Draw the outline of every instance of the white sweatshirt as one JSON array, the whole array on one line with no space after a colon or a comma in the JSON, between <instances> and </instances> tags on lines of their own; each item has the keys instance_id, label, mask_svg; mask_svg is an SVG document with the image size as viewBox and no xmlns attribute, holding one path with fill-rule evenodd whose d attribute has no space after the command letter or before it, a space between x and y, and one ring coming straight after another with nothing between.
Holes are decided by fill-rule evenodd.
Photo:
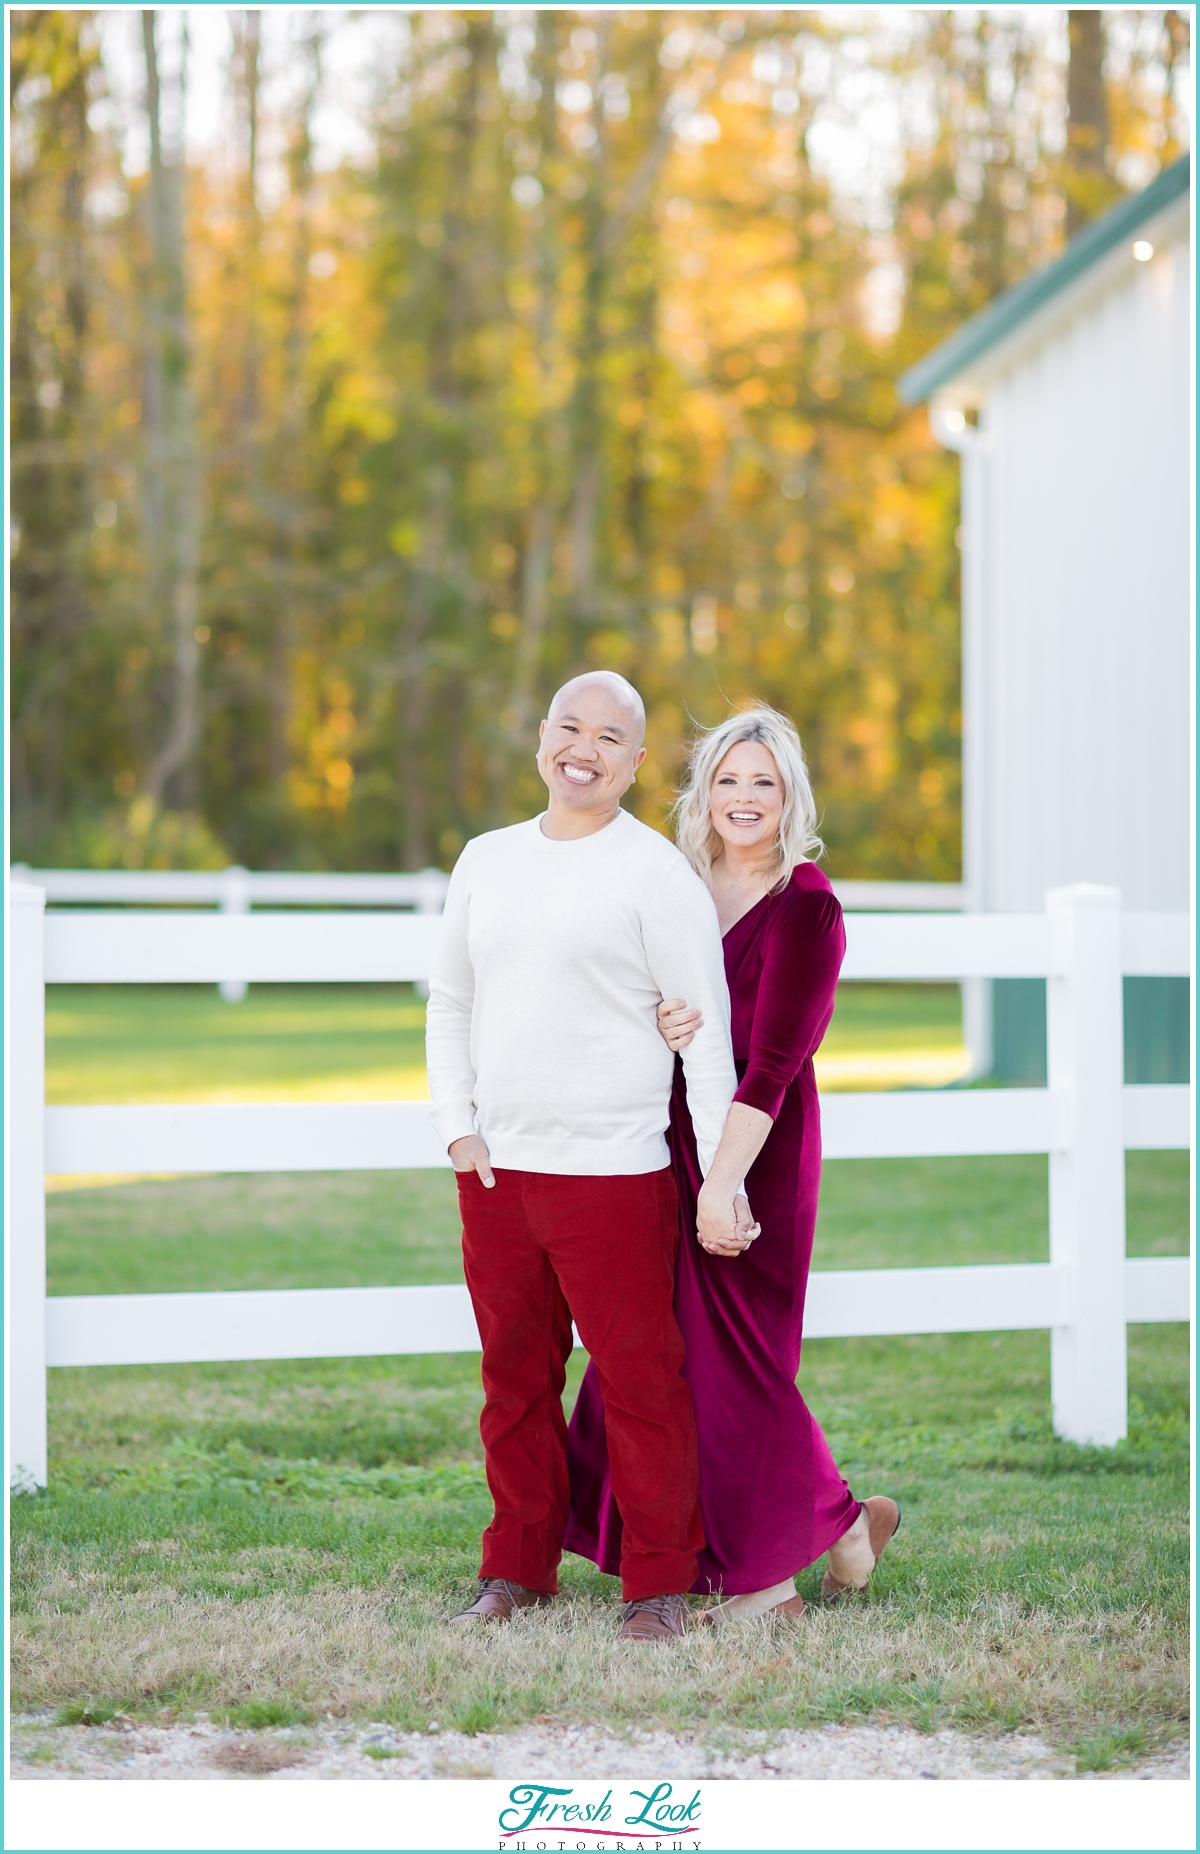
<instances>
[{"instance_id":1,"label":"white sweatshirt","mask_svg":"<svg viewBox=\"0 0 1200 1854\"><path fill-rule=\"evenodd\" d=\"M463 850L450 881L427 1011L427 1060L434 1122L446 1145L471 1132L480 1132L497 1167L567 1175L633 1175L661 1169L670 1162L665 1140L674 1058L656 1028L656 1008L663 997L680 997L701 1008L705 1024L682 1056L701 1166L710 1166L736 1086L729 1030L729 1003L718 924L711 897L683 857L667 840L623 811L607 826L586 838L563 841L544 836L538 818L475 838Z\"/></svg>"}]
</instances>

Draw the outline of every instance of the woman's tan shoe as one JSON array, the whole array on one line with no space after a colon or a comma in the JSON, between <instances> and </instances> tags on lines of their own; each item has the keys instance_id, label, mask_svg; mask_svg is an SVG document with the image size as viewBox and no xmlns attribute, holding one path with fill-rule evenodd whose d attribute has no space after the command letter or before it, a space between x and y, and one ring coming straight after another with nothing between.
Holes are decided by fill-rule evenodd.
<instances>
[{"instance_id":1,"label":"woman's tan shoe","mask_svg":"<svg viewBox=\"0 0 1200 1854\"><path fill-rule=\"evenodd\" d=\"M768 1615L798 1616L804 1613L804 1601L796 1591L794 1578L789 1578L776 1585L755 1592L740 1594L710 1607L701 1613L700 1620L705 1627L727 1626L732 1622L741 1622L759 1619Z\"/></svg>"},{"instance_id":2,"label":"woman's tan shoe","mask_svg":"<svg viewBox=\"0 0 1200 1854\"><path fill-rule=\"evenodd\" d=\"M853 1526L829 1550L829 1566L822 1581L822 1597L828 1601L836 1600L847 1592L864 1590L886 1546L899 1527L902 1515L897 1502L885 1496L872 1496L865 1501Z\"/></svg>"}]
</instances>

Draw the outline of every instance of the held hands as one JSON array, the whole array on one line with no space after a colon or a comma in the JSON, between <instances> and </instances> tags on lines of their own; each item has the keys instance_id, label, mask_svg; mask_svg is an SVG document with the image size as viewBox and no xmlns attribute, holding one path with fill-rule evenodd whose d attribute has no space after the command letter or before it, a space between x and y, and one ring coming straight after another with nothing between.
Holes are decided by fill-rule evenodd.
<instances>
[{"instance_id":1,"label":"held hands","mask_svg":"<svg viewBox=\"0 0 1200 1854\"><path fill-rule=\"evenodd\" d=\"M690 1044L697 1030L703 1026L703 1015L697 1007L689 1007L684 999L669 999L661 1002L657 1010L658 1029L672 1051L678 1053Z\"/></svg>"},{"instance_id":2,"label":"held hands","mask_svg":"<svg viewBox=\"0 0 1200 1854\"><path fill-rule=\"evenodd\" d=\"M478 1133L456 1139L447 1149L455 1173L476 1172L485 1188L494 1188L495 1180L490 1163L490 1156L484 1139Z\"/></svg>"},{"instance_id":3,"label":"held hands","mask_svg":"<svg viewBox=\"0 0 1200 1854\"><path fill-rule=\"evenodd\" d=\"M701 1246L710 1254L729 1257L739 1256L760 1233L761 1225L754 1221L747 1199L739 1192L732 1201L725 1195L711 1192L706 1184L700 1190L697 1212L697 1235Z\"/></svg>"}]
</instances>

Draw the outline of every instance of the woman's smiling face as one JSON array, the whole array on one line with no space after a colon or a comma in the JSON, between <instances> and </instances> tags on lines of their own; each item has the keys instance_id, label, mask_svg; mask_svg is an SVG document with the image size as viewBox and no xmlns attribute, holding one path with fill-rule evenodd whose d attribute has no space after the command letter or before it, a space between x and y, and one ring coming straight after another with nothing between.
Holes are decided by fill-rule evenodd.
<instances>
[{"instance_id":1,"label":"woman's smiling face","mask_svg":"<svg viewBox=\"0 0 1200 1854\"><path fill-rule=\"evenodd\" d=\"M776 841L783 812L784 790L773 754L760 742L744 741L733 746L718 765L711 788L710 815L713 828L729 848L755 848L770 852Z\"/></svg>"}]
</instances>

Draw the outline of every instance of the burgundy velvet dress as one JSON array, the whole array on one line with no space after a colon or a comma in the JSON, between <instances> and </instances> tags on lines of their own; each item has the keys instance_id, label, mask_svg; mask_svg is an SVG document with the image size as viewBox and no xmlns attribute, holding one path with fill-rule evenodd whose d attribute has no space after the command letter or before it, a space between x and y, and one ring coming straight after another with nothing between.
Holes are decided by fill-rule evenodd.
<instances>
[{"instance_id":1,"label":"burgundy velvet dress","mask_svg":"<svg viewBox=\"0 0 1200 1854\"><path fill-rule=\"evenodd\" d=\"M747 1179L748 1197L762 1234L736 1259L711 1256L700 1247L696 1234L696 1206L701 1177L678 1059L668 1135L681 1205L682 1228L674 1306L686 1347L685 1375L693 1393L699 1444L701 1501L706 1542L693 1591L743 1594L775 1586L816 1560L853 1524L859 1509L796 1385L821 1171L820 1121L813 1058L831 1018L845 941L841 910L825 875L811 863L802 863L784 891L762 898L724 936L725 965L731 1001L733 1047L740 1084L735 1099L770 1114L775 1123ZM568 1430L572 1504L563 1546L618 1575L622 1524L609 1483L603 1407L595 1367L589 1363Z\"/></svg>"}]
</instances>

